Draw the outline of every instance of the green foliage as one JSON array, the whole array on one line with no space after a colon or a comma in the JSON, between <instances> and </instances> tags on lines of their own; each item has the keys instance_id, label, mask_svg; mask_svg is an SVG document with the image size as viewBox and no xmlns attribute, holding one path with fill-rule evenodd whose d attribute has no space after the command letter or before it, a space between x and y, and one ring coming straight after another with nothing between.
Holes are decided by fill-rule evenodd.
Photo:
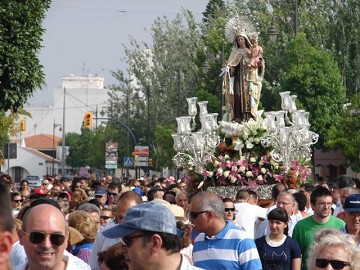
<instances>
[{"instance_id":1,"label":"green foliage","mask_svg":"<svg viewBox=\"0 0 360 270\"><path fill-rule=\"evenodd\" d=\"M345 90L342 84L340 72L337 66L333 61L330 54L325 51L319 51L309 43L303 33L299 33L288 45L285 51L283 62L287 63L283 68L284 71L281 78L280 84L283 91L290 91L294 94L297 94L300 104L305 110L310 112L310 121L312 130L320 135L319 143L317 144L319 148L323 146L324 139L326 140L329 127L335 124L339 119L338 113L342 111L343 104L345 103Z\"/></svg>"},{"instance_id":2,"label":"green foliage","mask_svg":"<svg viewBox=\"0 0 360 270\"><path fill-rule=\"evenodd\" d=\"M44 74L42 70L42 66L37 57L41 47L41 37L44 31L42 24L46 12L50 6L50 0L33 0L31 1L1 1L0 6L0 103L0 109L4 111L10 110L15 112L25 104L34 91L42 85L44 81Z\"/></svg>"},{"instance_id":3,"label":"green foliage","mask_svg":"<svg viewBox=\"0 0 360 270\"><path fill-rule=\"evenodd\" d=\"M154 144L156 146L154 150L153 162L153 166L156 170L160 170L160 168L165 167L173 167L172 157L176 154L174 150L173 149L173 140L171 134L175 133L175 128L164 127L162 126L157 126L155 131L155 135Z\"/></svg>"},{"instance_id":4,"label":"green foliage","mask_svg":"<svg viewBox=\"0 0 360 270\"><path fill-rule=\"evenodd\" d=\"M346 158L348 164L347 165L351 167L352 170L356 172L360 172L360 132L359 134L360 126L360 94L355 94L352 99L349 107L342 116L341 120L330 128L328 139L326 144L329 148L334 149L341 148L343 153Z\"/></svg>"}]
</instances>

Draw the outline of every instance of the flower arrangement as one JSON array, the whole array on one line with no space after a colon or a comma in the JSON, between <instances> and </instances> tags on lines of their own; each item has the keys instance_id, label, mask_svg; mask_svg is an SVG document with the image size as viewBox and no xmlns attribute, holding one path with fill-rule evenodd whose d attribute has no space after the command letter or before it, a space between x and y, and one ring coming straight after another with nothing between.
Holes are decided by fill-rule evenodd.
<instances>
[{"instance_id":1,"label":"flower arrangement","mask_svg":"<svg viewBox=\"0 0 360 270\"><path fill-rule=\"evenodd\" d=\"M271 157L269 148L265 148L261 143L261 138L266 132L264 121L260 116L258 121L251 120L243 124L224 122L220 122L222 131L225 135L224 141L219 145L217 156L209 157L200 171L195 172L194 168L190 168L189 172L191 181L194 189L206 188L209 186L246 186L250 189L255 190L261 185L269 184L273 184L277 182L282 182L286 184L291 188L295 188L301 183L305 183L311 174L311 170L306 162L299 160L291 162L290 168L286 168L283 164L275 162ZM242 134L238 136L234 136L235 133Z\"/></svg>"}]
</instances>

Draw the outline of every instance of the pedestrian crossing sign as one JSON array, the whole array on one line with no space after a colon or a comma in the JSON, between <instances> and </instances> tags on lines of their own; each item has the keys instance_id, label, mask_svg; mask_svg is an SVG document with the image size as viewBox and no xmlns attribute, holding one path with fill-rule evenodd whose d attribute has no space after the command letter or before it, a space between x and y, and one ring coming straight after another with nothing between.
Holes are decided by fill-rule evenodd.
<instances>
[{"instance_id":1,"label":"pedestrian crossing sign","mask_svg":"<svg viewBox=\"0 0 360 270\"><path fill-rule=\"evenodd\" d=\"M124 167L132 167L133 165L133 158L131 157L124 157Z\"/></svg>"}]
</instances>

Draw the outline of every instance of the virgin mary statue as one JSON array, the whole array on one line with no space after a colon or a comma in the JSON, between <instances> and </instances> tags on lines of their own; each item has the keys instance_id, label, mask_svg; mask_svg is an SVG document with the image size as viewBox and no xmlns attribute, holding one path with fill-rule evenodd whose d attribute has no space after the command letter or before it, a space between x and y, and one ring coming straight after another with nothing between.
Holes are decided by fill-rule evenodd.
<instances>
[{"instance_id":1,"label":"virgin mary statue","mask_svg":"<svg viewBox=\"0 0 360 270\"><path fill-rule=\"evenodd\" d=\"M249 29L254 30L249 23L245 22L243 18L235 17L229 21L226 27L226 35L231 37L234 46L227 61L222 69L223 73L223 93L225 97L225 112L223 121L246 122L251 118L257 119L257 110L259 103L264 72L264 62L262 58L262 49L257 43L257 36L254 31L251 34L252 40L255 40L253 45L249 39L250 33L247 33Z\"/></svg>"}]
</instances>

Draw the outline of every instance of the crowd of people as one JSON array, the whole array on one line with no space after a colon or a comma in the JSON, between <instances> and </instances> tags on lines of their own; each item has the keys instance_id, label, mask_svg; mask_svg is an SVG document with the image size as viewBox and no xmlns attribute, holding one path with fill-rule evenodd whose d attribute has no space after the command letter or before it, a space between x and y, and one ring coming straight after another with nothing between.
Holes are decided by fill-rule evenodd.
<instances>
[{"instance_id":1,"label":"crowd of people","mask_svg":"<svg viewBox=\"0 0 360 270\"><path fill-rule=\"evenodd\" d=\"M240 188L232 197L224 198L211 191L201 191L189 195L186 180L178 180L173 176L161 178L118 179L107 175L97 180L90 177L61 178L57 176L43 178L41 187L31 188L26 180L22 180L17 189L9 175L0 175L0 269L55 269L170 269L266 269L298 270L303 269L360 269L360 191L353 179L346 176L340 176L335 185L319 184L315 186L307 183L293 190L280 182L272 187L272 199L265 201L260 199L255 191Z\"/></svg>"}]
</instances>

